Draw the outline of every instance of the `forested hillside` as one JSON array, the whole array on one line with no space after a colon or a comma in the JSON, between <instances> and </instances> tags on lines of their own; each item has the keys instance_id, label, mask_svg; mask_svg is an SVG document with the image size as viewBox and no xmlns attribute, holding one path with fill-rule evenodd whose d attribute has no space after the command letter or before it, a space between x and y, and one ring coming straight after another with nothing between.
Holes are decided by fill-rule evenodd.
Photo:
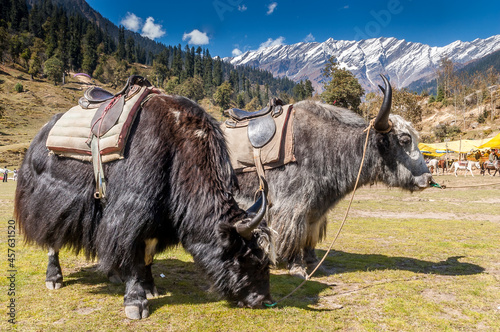
<instances>
[{"instance_id":1,"label":"forested hillside","mask_svg":"<svg viewBox=\"0 0 500 332\"><path fill-rule=\"evenodd\" d=\"M82 0L68 0L64 2L57 0L0 0L0 62L13 66L29 74L32 80L45 78L56 84L64 83L64 77L70 72L82 72L103 83L116 87L124 83L128 76L137 72L132 63L137 63L152 67L151 73L148 77L154 84L170 93L177 93L198 101L206 97L222 108L232 105L252 109L258 108L265 104L270 96L279 96L288 101L293 95L296 84L287 78L274 78L270 72L243 66L236 68L217 57L212 57L208 49L186 45L167 46L152 41L146 38L116 26L95 12ZM110 31L119 31L115 37ZM88 19L93 16L102 19Z\"/></svg>"}]
</instances>

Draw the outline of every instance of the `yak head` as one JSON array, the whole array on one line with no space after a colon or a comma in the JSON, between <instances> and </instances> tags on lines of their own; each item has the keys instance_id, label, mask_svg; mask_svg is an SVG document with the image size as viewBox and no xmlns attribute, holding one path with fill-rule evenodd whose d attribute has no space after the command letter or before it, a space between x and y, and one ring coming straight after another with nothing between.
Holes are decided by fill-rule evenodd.
<instances>
[{"instance_id":1,"label":"yak head","mask_svg":"<svg viewBox=\"0 0 500 332\"><path fill-rule=\"evenodd\" d=\"M262 191L260 197L253 206L246 211L243 218L231 223L222 223L219 227L223 266L219 276L216 280L215 286L233 303L240 307L261 308L265 305L273 303L270 293L270 275L269 268L275 261L275 254L271 231L263 220L266 211L267 203L266 194Z\"/></svg>"},{"instance_id":2,"label":"yak head","mask_svg":"<svg viewBox=\"0 0 500 332\"><path fill-rule=\"evenodd\" d=\"M392 89L386 77L382 76L385 84L385 88L379 86L384 94L384 101L377 117L374 122L376 150L380 153L383 171L376 175L384 182L390 186L395 186L412 191L421 190L427 188L434 183L432 176L418 147L418 134L408 121L397 115L390 115L392 99Z\"/></svg>"}]
</instances>

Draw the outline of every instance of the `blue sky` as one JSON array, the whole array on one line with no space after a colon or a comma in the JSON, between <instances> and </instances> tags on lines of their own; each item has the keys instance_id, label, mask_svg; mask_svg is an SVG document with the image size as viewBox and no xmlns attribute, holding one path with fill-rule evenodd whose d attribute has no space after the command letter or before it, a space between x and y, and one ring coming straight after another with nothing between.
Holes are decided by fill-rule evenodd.
<instances>
[{"instance_id":1,"label":"blue sky","mask_svg":"<svg viewBox=\"0 0 500 332\"><path fill-rule=\"evenodd\" d=\"M255 1L243 0L209 0L197 1L179 0L173 1L87 0L88 4L117 25L121 24L152 39L167 45L199 45L210 50L211 55L224 57L274 44L292 44L304 41L313 41L322 42L330 38L338 40L357 40L378 37L390 37L437 46L444 46L457 40L468 41L500 34L500 1L428 0L351 0L329 1L306 0L300 1L270 0Z\"/></svg>"}]
</instances>

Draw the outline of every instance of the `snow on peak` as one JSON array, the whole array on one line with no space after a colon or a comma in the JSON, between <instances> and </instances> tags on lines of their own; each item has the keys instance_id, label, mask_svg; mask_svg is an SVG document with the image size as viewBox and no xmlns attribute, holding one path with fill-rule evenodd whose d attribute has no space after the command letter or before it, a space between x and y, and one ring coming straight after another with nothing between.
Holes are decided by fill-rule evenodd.
<instances>
[{"instance_id":1,"label":"snow on peak","mask_svg":"<svg viewBox=\"0 0 500 332\"><path fill-rule=\"evenodd\" d=\"M316 88L322 88L322 81L321 70L326 62L331 56L335 56L341 67L349 69L358 79L366 91L374 91L379 81L378 74L382 73L388 75L393 85L399 88L405 87L415 81L433 74L438 66L441 58L446 56L456 63L464 63L475 60L500 49L500 34L485 39L479 39L463 42L459 40L442 47L432 47L428 45L397 39L393 37L387 38L383 37L357 41L337 40L330 38L323 43L315 42L302 42L291 45L280 44L262 48L255 51L248 51L235 57L223 59L235 65L252 65L272 72L274 76L279 77L287 76L296 81L307 79L311 80Z\"/></svg>"}]
</instances>

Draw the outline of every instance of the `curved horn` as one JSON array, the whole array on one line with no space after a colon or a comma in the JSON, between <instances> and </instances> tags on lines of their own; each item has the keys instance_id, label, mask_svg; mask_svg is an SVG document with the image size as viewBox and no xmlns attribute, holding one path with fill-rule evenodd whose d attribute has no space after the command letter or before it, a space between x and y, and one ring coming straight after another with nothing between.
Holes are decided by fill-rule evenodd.
<instances>
[{"instance_id":1,"label":"curved horn","mask_svg":"<svg viewBox=\"0 0 500 332\"><path fill-rule=\"evenodd\" d=\"M390 84L388 80L384 75L380 75L384 81L385 89L379 85L379 87L382 91L384 95L383 103L374 123L374 127L377 131L384 132L388 130L390 126L388 121L391 108L392 100L392 89Z\"/></svg>"},{"instance_id":2,"label":"curved horn","mask_svg":"<svg viewBox=\"0 0 500 332\"><path fill-rule=\"evenodd\" d=\"M267 206L267 200L265 192L261 188L261 194L258 200L246 211L247 215L255 214L252 219L247 222L240 221L235 224L236 231L244 238L248 240L251 240L253 230L256 229L262 220L265 214Z\"/></svg>"}]
</instances>

